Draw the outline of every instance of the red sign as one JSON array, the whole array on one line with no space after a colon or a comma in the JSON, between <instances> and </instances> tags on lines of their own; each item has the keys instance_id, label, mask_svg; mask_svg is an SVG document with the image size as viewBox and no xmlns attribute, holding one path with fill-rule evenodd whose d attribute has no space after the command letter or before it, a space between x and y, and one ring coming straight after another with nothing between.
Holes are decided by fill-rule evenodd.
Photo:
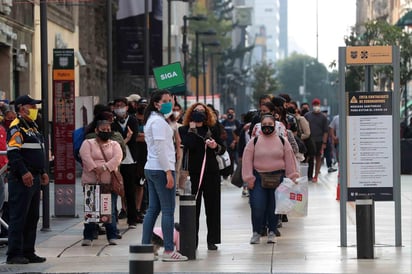
<instances>
[{"instance_id":1,"label":"red sign","mask_svg":"<svg viewBox=\"0 0 412 274\"><path fill-rule=\"evenodd\" d=\"M56 184L75 184L75 162L73 154L73 140L72 135L75 128L75 100L74 96L75 82L74 80L59 80L53 79L53 119L54 141L54 175Z\"/></svg>"}]
</instances>

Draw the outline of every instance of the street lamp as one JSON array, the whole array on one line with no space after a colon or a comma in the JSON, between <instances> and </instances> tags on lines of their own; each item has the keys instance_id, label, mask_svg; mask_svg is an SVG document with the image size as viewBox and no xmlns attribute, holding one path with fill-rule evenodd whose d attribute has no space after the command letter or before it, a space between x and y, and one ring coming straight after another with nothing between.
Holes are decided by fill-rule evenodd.
<instances>
[{"instance_id":1,"label":"street lamp","mask_svg":"<svg viewBox=\"0 0 412 274\"><path fill-rule=\"evenodd\" d=\"M206 43L202 42L202 54L203 72L203 86L204 102L206 105L206 67L205 62L206 64L205 51L205 47L209 46L212 47L216 47L220 46L220 42L218 41L211 41L213 42Z\"/></svg>"},{"instance_id":2,"label":"street lamp","mask_svg":"<svg viewBox=\"0 0 412 274\"><path fill-rule=\"evenodd\" d=\"M183 30L182 51L184 56L184 62L183 71L184 69L185 83L187 79L187 55L188 51L187 36L187 20L199 21L203 21L207 20L207 17L203 15L189 16L184 15L186 16L183 16L183 24L184 22L183 29ZM187 84L184 96L184 109L186 110L187 108Z\"/></svg>"},{"instance_id":3,"label":"street lamp","mask_svg":"<svg viewBox=\"0 0 412 274\"><path fill-rule=\"evenodd\" d=\"M214 56L219 55L223 55L223 52L212 52L211 55L211 88L212 102L213 107L214 105Z\"/></svg>"},{"instance_id":4,"label":"street lamp","mask_svg":"<svg viewBox=\"0 0 412 274\"><path fill-rule=\"evenodd\" d=\"M196 102L200 101L199 100L199 73L198 69L199 57L198 58L199 52L199 35L208 35L206 36L216 35L216 31L214 30L209 30L205 31L196 31L195 33L196 51L195 69L196 79Z\"/></svg>"},{"instance_id":5,"label":"street lamp","mask_svg":"<svg viewBox=\"0 0 412 274\"><path fill-rule=\"evenodd\" d=\"M171 2L174 1L186 2L190 2L193 0L168 0L168 5L167 9L168 13L168 64L172 63L171 62L171 24Z\"/></svg>"},{"instance_id":6,"label":"street lamp","mask_svg":"<svg viewBox=\"0 0 412 274\"><path fill-rule=\"evenodd\" d=\"M302 103L308 102L307 101L306 94L307 96L306 89L306 69L310 66L314 64L314 62L312 61L308 64L307 65L305 58L303 61L303 85L300 91L300 95L302 95Z\"/></svg>"}]
</instances>

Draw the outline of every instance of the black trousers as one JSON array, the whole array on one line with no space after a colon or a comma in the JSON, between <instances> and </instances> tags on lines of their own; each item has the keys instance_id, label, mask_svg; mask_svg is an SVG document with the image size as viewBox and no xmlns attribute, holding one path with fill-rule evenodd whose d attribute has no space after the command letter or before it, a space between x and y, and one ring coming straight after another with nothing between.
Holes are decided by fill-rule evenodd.
<instances>
[{"instance_id":1,"label":"black trousers","mask_svg":"<svg viewBox=\"0 0 412 274\"><path fill-rule=\"evenodd\" d=\"M221 195L220 176L218 171L214 173L205 173L203 177L203 181L201 186L199 192L196 202L196 218L197 238L196 247L198 243L199 221L201 209L202 195L203 197L206 217L207 233L207 244L217 244L221 243ZM190 173L191 184L192 194L196 195L199 185L200 173Z\"/></svg>"},{"instance_id":2,"label":"black trousers","mask_svg":"<svg viewBox=\"0 0 412 274\"><path fill-rule=\"evenodd\" d=\"M127 214L127 223L130 225L135 225L137 222L136 198L136 189L140 179L137 175L137 164L120 164L120 171L123 177L125 194Z\"/></svg>"},{"instance_id":3,"label":"black trousers","mask_svg":"<svg viewBox=\"0 0 412 274\"><path fill-rule=\"evenodd\" d=\"M40 174L33 174L34 179L33 186L27 187L24 185L20 176L16 176L12 173L8 174L9 194L9 211L10 217L9 221L8 244L8 258L12 258L18 256L29 256L35 253L35 244L37 228L39 217L40 193Z\"/></svg>"}]
</instances>

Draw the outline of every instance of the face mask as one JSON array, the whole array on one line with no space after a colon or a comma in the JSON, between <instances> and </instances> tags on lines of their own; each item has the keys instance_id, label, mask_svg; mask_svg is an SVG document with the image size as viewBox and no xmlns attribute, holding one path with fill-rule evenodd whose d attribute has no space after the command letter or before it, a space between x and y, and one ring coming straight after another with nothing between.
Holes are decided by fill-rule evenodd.
<instances>
[{"instance_id":1,"label":"face mask","mask_svg":"<svg viewBox=\"0 0 412 274\"><path fill-rule=\"evenodd\" d=\"M141 115L143 115L145 110L145 107L140 107L138 108L137 109L137 113Z\"/></svg>"},{"instance_id":2,"label":"face mask","mask_svg":"<svg viewBox=\"0 0 412 274\"><path fill-rule=\"evenodd\" d=\"M38 113L38 109L28 109L29 112L28 117L33 121L35 121L37 118Z\"/></svg>"},{"instance_id":3,"label":"face mask","mask_svg":"<svg viewBox=\"0 0 412 274\"><path fill-rule=\"evenodd\" d=\"M125 116L126 112L127 111L125 107L122 108L114 109L114 113L118 116Z\"/></svg>"},{"instance_id":4,"label":"face mask","mask_svg":"<svg viewBox=\"0 0 412 274\"><path fill-rule=\"evenodd\" d=\"M100 132L100 130L97 134L97 135L102 141L106 141L110 139L112 137L113 133L114 132Z\"/></svg>"},{"instance_id":5,"label":"face mask","mask_svg":"<svg viewBox=\"0 0 412 274\"><path fill-rule=\"evenodd\" d=\"M320 106L313 106L313 111L317 113L319 113L321 110Z\"/></svg>"},{"instance_id":6,"label":"face mask","mask_svg":"<svg viewBox=\"0 0 412 274\"><path fill-rule=\"evenodd\" d=\"M4 120L4 126L7 130L9 128L12 121L13 120Z\"/></svg>"},{"instance_id":7,"label":"face mask","mask_svg":"<svg viewBox=\"0 0 412 274\"><path fill-rule=\"evenodd\" d=\"M287 110L289 113L294 114L296 113L294 112L296 112L294 107L288 107Z\"/></svg>"},{"instance_id":8,"label":"face mask","mask_svg":"<svg viewBox=\"0 0 412 274\"><path fill-rule=\"evenodd\" d=\"M273 133L275 131L275 127L274 126L270 126L266 125L265 126L261 126L262 133L265 135L269 135Z\"/></svg>"},{"instance_id":9,"label":"face mask","mask_svg":"<svg viewBox=\"0 0 412 274\"><path fill-rule=\"evenodd\" d=\"M173 114L175 118L178 118L180 116L180 112L178 111L174 111Z\"/></svg>"},{"instance_id":10,"label":"face mask","mask_svg":"<svg viewBox=\"0 0 412 274\"><path fill-rule=\"evenodd\" d=\"M195 122L204 122L206 119L206 114L203 112L197 111L193 111L195 112L192 112L191 116L191 120Z\"/></svg>"},{"instance_id":11,"label":"face mask","mask_svg":"<svg viewBox=\"0 0 412 274\"><path fill-rule=\"evenodd\" d=\"M230 120L234 118L234 115L232 114L227 114L227 118Z\"/></svg>"},{"instance_id":12,"label":"face mask","mask_svg":"<svg viewBox=\"0 0 412 274\"><path fill-rule=\"evenodd\" d=\"M172 102L166 102L168 103L163 103L162 102L161 107L159 111L164 115L167 115L171 113L172 113Z\"/></svg>"}]
</instances>

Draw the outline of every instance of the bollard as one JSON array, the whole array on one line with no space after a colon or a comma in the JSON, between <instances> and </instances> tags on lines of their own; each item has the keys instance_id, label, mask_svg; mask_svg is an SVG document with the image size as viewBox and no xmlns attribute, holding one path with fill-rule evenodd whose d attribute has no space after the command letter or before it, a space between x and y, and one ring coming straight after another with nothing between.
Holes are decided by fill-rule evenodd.
<instances>
[{"instance_id":1,"label":"bollard","mask_svg":"<svg viewBox=\"0 0 412 274\"><path fill-rule=\"evenodd\" d=\"M357 259L373 259L374 257L374 202L372 198L368 196L363 196L356 198L356 224L357 246Z\"/></svg>"},{"instance_id":2,"label":"bollard","mask_svg":"<svg viewBox=\"0 0 412 274\"><path fill-rule=\"evenodd\" d=\"M182 255L187 256L189 260L196 260L196 201L194 195L181 195L180 198L180 233L179 231L180 239L180 252Z\"/></svg>"},{"instance_id":3,"label":"bollard","mask_svg":"<svg viewBox=\"0 0 412 274\"><path fill-rule=\"evenodd\" d=\"M153 274L154 268L153 264L154 258L154 252L153 245L149 244L145 245L129 245L129 274Z\"/></svg>"}]
</instances>

